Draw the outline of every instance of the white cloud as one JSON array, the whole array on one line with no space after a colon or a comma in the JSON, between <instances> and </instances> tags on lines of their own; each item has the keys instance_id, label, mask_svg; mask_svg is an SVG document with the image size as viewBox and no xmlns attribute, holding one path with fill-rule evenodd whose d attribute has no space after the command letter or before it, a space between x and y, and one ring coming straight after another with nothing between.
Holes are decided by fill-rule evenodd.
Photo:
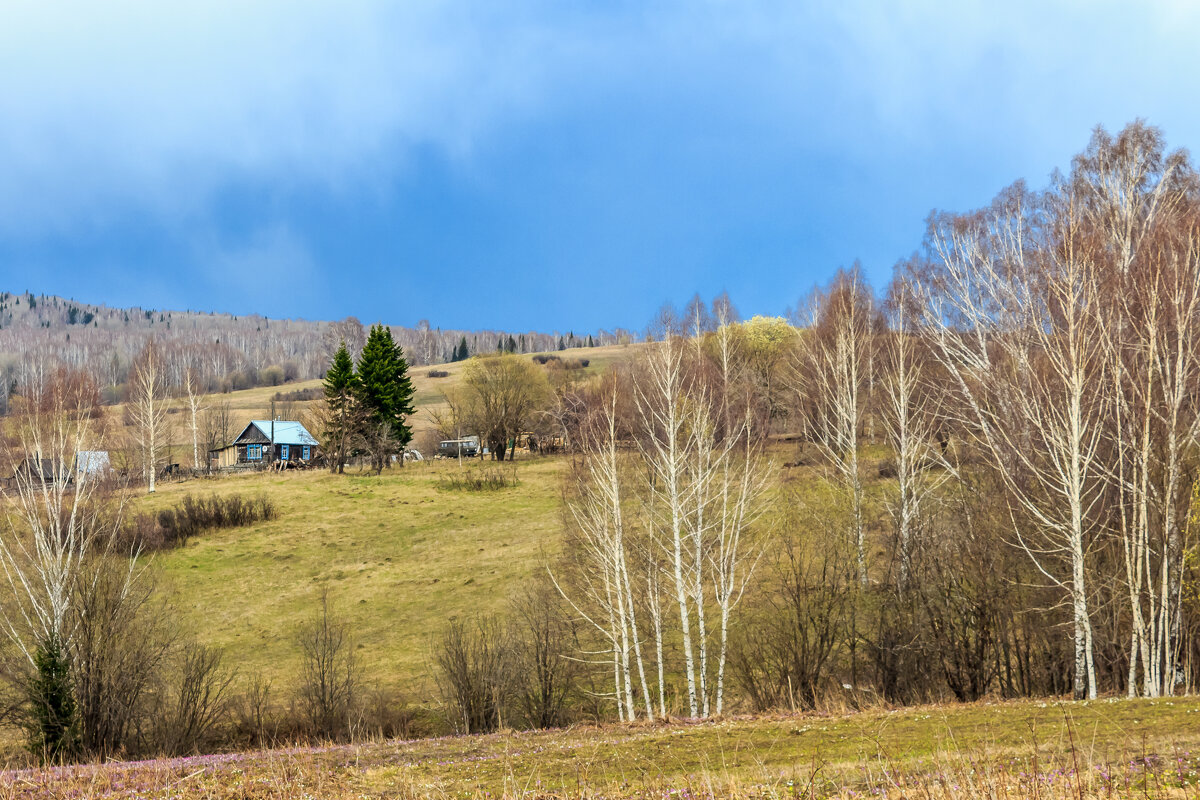
<instances>
[{"instance_id":1,"label":"white cloud","mask_svg":"<svg viewBox=\"0 0 1200 800\"><path fill-rule=\"evenodd\" d=\"M207 215L215 194L235 183L260 184L282 194L297 186L352 193L383 186L402 169L414 148L432 148L464 167L500 133L566 108L644 103L648 114L673 100L698 107L695 128L738 118L772 147L831 148L867 153L886 135L916 144L977 135L1011 148L1013 125L1069 133L1078 150L1090 125L1110 114L1153 113L1152 103L1186 105L1181 88L1197 27L1196 11L1181 4L933 4L853 2L823 8L775 2L600 4L439 2L431 1L324 3L275 0L168 3L140 0L61 3L9 0L0 23L0 236L37 236L111 224L115 214L188 227ZM683 113L673 133L683 136L691 120ZM737 141L723 146L758 148L762 142ZM648 144L670 150L675 142L654 140Z\"/></svg>"}]
</instances>

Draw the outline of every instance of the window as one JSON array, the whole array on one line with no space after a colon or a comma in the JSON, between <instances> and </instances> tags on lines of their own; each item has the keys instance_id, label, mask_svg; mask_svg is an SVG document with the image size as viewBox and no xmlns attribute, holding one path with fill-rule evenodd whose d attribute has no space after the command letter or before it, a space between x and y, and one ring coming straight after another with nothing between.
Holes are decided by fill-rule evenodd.
<instances>
[{"instance_id":1,"label":"window","mask_svg":"<svg viewBox=\"0 0 1200 800\"><path fill-rule=\"evenodd\" d=\"M246 459L249 461L257 461L262 460L262 445L258 444L247 445L246 452Z\"/></svg>"},{"instance_id":2,"label":"window","mask_svg":"<svg viewBox=\"0 0 1200 800\"><path fill-rule=\"evenodd\" d=\"M289 445L284 443L281 447L281 460L289 460Z\"/></svg>"},{"instance_id":3,"label":"window","mask_svg":"<svg viewBox=\"0 0 1200 800\"><path fill-rule=\"evenodd\" d=\"M302 446L302 460L310 460L310 446Z\"/></svg>"}]
</instances>

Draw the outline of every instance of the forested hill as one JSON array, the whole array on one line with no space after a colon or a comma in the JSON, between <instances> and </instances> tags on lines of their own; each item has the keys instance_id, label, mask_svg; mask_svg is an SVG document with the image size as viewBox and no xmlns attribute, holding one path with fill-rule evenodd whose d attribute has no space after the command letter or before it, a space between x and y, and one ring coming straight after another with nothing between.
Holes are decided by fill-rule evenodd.
<instances>
[{"instance_id":1,"label":"forested hill","mask_svg":"<svg viewBox=\"0 0 1200 800\"><path fill-rule=\"evenodd\" d=\"M366 337L365 325L353 317L338 321L315 321L210 312L108 307L50 295L0 291L0 406L22 379L22 371L36 365L61 363L85 369L93 375L108 400L118 400L131 364L152 337L172 355L168 360L175 372L194 369L210 392L320 377L339 342L345 340L355 352ZM423 319L416 327L391 326L392 332L412 365L451 361L469 355L504 348L520 352L534 352L557 349L561 338L565 345L613 343L622 332L556 332L442 329Z\"/></svg>"}]
</instances>

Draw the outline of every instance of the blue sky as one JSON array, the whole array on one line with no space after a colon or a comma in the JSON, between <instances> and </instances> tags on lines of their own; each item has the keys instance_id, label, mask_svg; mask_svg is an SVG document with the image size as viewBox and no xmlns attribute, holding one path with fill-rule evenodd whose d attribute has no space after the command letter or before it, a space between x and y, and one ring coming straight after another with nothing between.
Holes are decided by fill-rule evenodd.
<instances>
[{"instance_id":1,"label":"blue sky","mask_svg":"<svg viewBox=\"0 0 1200 800\"><path fill-rule=\"evenodd\" d=\"M1139 116L1163 128L1172 147L1200 142L1200 107L1196 103L1200 10L1186 3L607 2L362 2L49 3L8 0L0 30L0 288L67 295L82 301L329 319L347 316L411 325L423 317L442 327L581 330L643 326L661 303L728 290L743 314L779 314L836 268L859 258L880 286L896 261L918 248L929 211L977 207L1018 177L1039 185L1084 146L1095 124L1114 129Z\"/></svg>"}]
</instances>

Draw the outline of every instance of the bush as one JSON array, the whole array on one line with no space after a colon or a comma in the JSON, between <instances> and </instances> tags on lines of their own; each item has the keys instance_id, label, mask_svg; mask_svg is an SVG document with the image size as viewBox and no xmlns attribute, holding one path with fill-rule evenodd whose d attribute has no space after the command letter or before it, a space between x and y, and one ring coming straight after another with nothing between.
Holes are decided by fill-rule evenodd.
<instances>
[{"instance_id":1,"label":"bush","mask_svg":"<svg viewBox=\"0 0 1200 800\"><path fill-rule=\"evenodd\" d=\"M259 371L258 380L260 384L276 386L284 382L285 376L285 372L283 367L279 365L271 365Z\"/></svg>"},{"instance_id":2,"label":"bush","mask_svg":"<svg viewBox=\"0 0 1200 800\"><path fill-rule=\"evenodd\" d=\"M457 620L451 621L443 636L436 658L440 674L440 684L447 705L452 711L451 723L462 733L493 732L502 726L507 705L513 693L514 675L512 647L503 626L494 618L481 617L469 623Z\"/></svg>"},{"instance_id":3,"label":"bush","mask_svg":"<svg viewBox=\"0 0 1200 800\"><path fill-rule=\"evenodd\" d=\"M297 640L303 655L303 672L298 697L313 736L330 740L341 739L351 734L352 712L356 705L359 685L358 668L349 626L333 610L327 593L322 593L318 612L298 633Z\"/></svg>"},{"instance_id":4,"label":"bush","mask_svg":"<svg viewBox=\"0 0 1200 800\"><path fill-rule=\"evenodd\" d=\"M322 387L306 387L308 388L292 390L285 392L276 392L273 399L278 402L304 402L316 400L324 396Z\"/></svg>"},{"instance_id":5,"label":"bush","mask_svg":"<svg viewBox=\"0 0 1200 800\"><path fill-rule=\"evenodd\" d=\"M210 743L216 725L228 716L227 693L235 675L234 671L223 666L223 656L219 650L194 644L184 648L179 657L178 678L174 686L173 703L156 718L161 728L157 736L158 748L172 755L185 755L200 752L205 744Z\"/></svg>"},{"instance_id":6,"label":"bush","mask_svg":"<svg viewBox=\"0 0 1200 800\"><path fill-rule=\"evenodd\" d=\"M517 486L518 482L515 469L506 470L497 466L465 470L457 474L441 478L438 483L438 488L449 491L494 491Z\"/></svg>"},{"instance_id":7,"label":"bush","mask_svg":"<svg viewBox=\"0 0 1200 800\"><path fill-rule=\"evenodd\" d=\"M560 356L549 354L537 354L532 357L533 361L538 364L543 365L553 361L560 361Z\"/></svg>"},{"instance_id":8,"label":"bush","mask_svg":"<svg viewBox=\"0 0 1200 800\"><path fill-rule=\"evenodd\" d=\"M426 375L430 378L443 378L449 376L449 372L445 370L433 369L429 369Z\"/></svg>"},{"instance_id":9,"label":"bush","mask_svg":"<svg viewBox=\"0 0 1200 800\"><path fill-rule=\"evenodd\" d=\"M239 495L220 496L214 495L206 499L189 496L177 507L162 510L156 514L140 514L132 518L125 528L124 534L131 545L151 551L183 546L191 538L209 530L247 526L256 522L274 519L277 513L272 501L264 496L250 498Z\"/></svg>"}]
</instances>

